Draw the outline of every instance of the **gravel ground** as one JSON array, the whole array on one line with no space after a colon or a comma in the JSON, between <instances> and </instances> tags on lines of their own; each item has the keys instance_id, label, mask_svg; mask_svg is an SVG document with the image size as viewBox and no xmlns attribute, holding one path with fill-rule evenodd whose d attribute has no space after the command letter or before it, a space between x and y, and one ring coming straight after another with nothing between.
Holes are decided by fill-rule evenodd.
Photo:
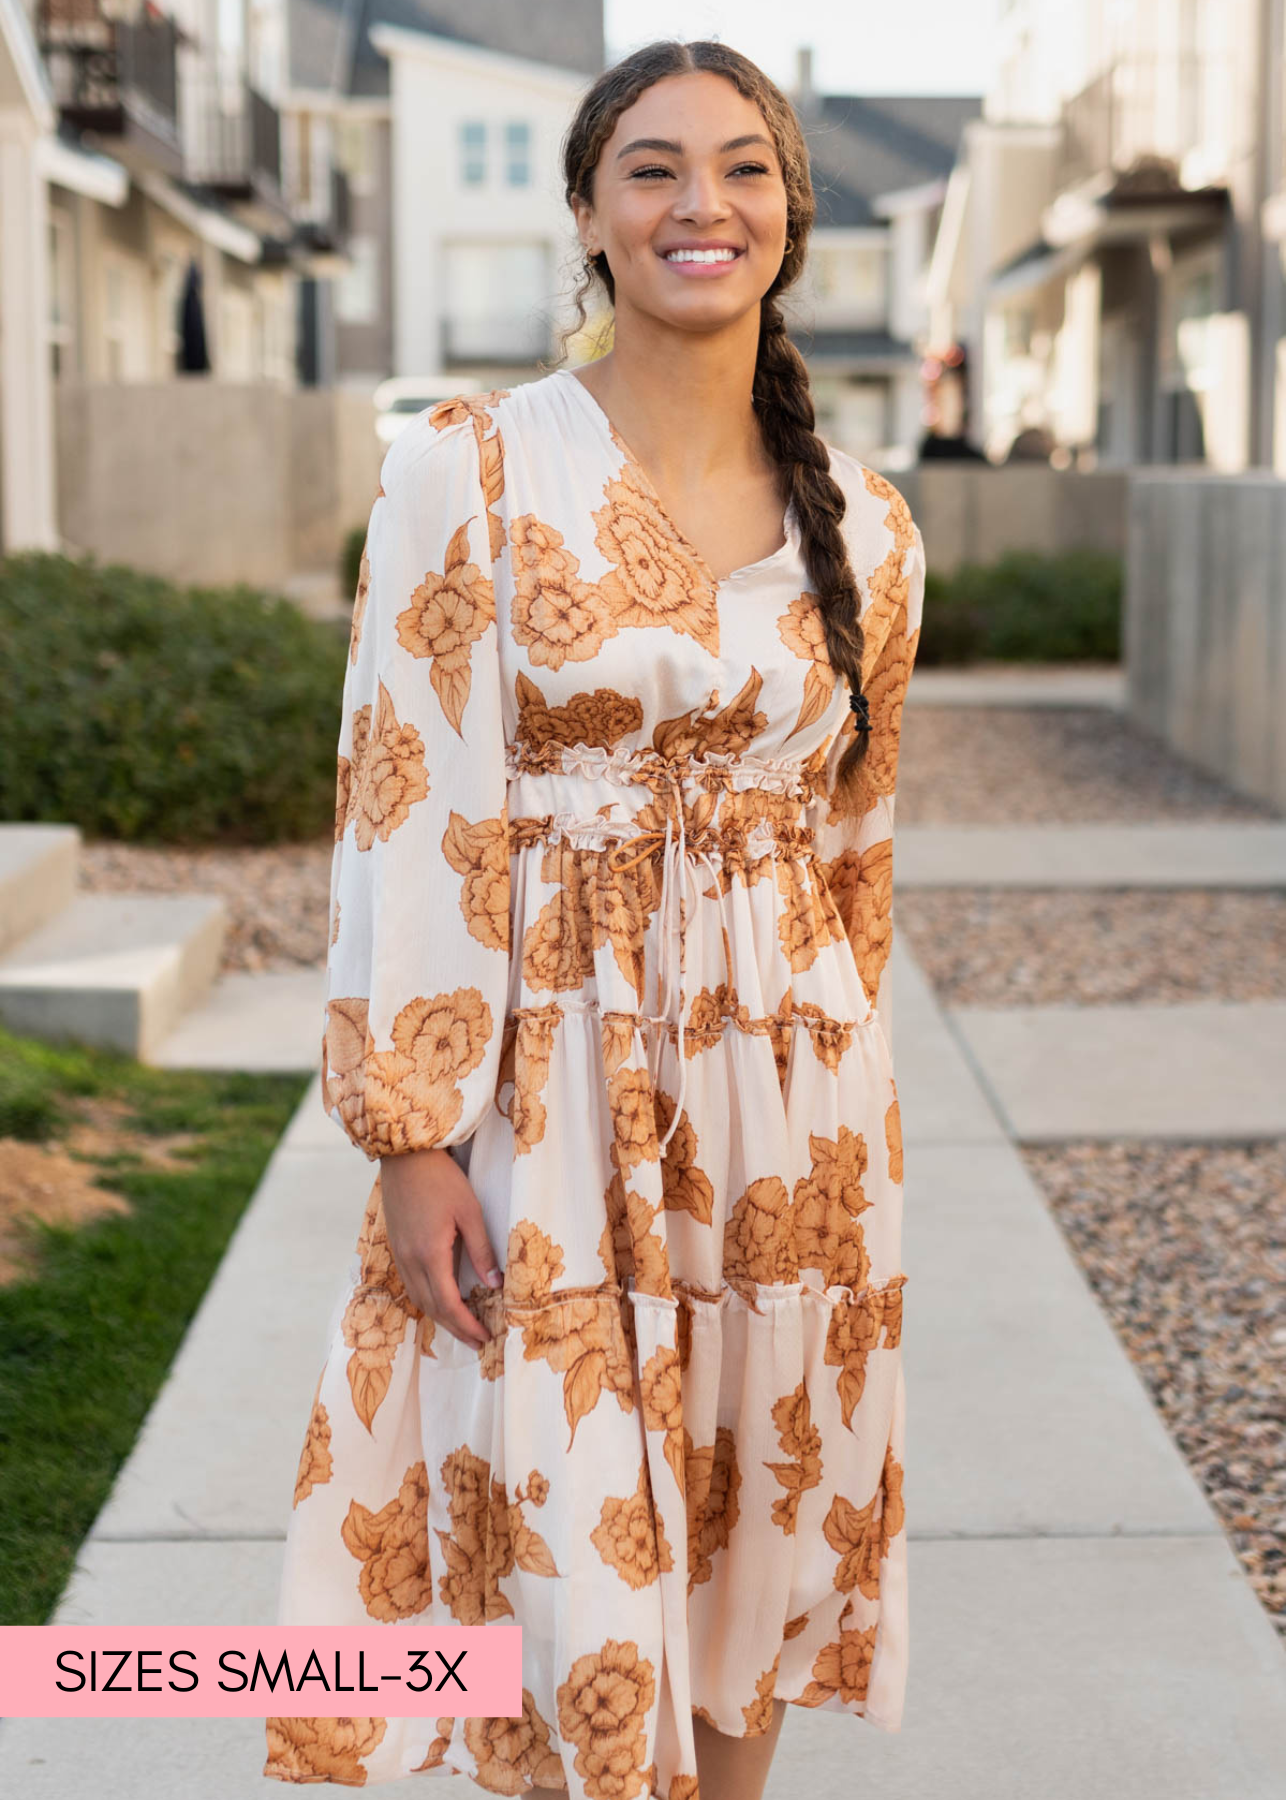
<instances>
[{"instance_id":1,"label":"gravel ground","mask_svg":"<svg viewBox=\"0 0 1286 1800\"><path fill-rule=\"evenodd\" d=\"M304 843L265 847L187 849L142 847L105 840L89 840L81 847L80 884L84 891L165 894L196 892L217 893L226 900L231 918L220 971L274 971L324 964L326 956L330 869L334 846L333 833Z\"/></svg>"},{"instance_id":2,"label":"gravel ground","mask_svg":"<svg viewBox=\"0 0 1286 1800\"><path fill-rule=\"evenodd\" d=\"M1198 1478L1277 1631L1286 1639L1286 1139L1221 1145L1127 1142L1020 1147L1022 1154L1175 1439Z\"/></svg>"},{"instance_id":3,"label":"gravel ground","mask_svg":"<svg viewBox=\"0 0 1286 1800\"><path fill-rule=\"evenodd\" d=\"M1160 741L1130 725L1119 713L1103 708L922 707L904 711L897 783L897 822L923 824L1062 822L1119 822L1131 820L1274 818L1280 816L1263 803L1235 795L1224 784L1173 755Z\"/></svg>"},{"instance_id":4,"label":"gravel ground","mask_svg":"<svg viewBox=\"0 0 1286 1800\"><path fill-rule=\"evenodd\" d=\"M898 925L945 1005L1012 1006L1046 1004L1167 1004L1207 999L1237 1002L1286 999L1286 890L1016 890L1004 888L899 889L896 902Z\"/></svg>"}]
</instances>

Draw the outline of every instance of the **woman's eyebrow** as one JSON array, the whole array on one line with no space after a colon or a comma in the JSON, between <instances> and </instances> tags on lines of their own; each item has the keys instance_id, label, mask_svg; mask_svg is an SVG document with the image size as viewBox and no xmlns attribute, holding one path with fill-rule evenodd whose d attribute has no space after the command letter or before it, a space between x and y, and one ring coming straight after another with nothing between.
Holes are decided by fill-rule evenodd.
<instances>
[{"instance_id":1,"label":"woman's eyebrow","mask_svg":"<svg viewBox=\"0 0 1286 1800\"><path fill-rule=\"evenodd\" d=\"M656 138L640 138L629 143L618 152L617 161L634 151L643 150L681 155L684 147L678 142ZM771 139L760 133L751 133L725 142L720 148L719 154L727 153L754 144L763 144L772 149Z\"/></svg>"}]
</instances>

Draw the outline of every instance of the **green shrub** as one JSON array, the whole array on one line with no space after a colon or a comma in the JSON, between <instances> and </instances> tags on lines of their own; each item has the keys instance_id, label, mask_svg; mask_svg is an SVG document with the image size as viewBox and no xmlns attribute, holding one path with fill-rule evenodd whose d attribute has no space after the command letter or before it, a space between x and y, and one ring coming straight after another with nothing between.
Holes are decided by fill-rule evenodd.
<instances>
[{"instance_id":1,"label":"green shrub","mask_svg":"<svg viewBox=\"0 0 1286 1800\"><path fill-rule=\"evenodd\" d=\"M65 821L93 834L143 842L270 842L319 836L333 821L339 710L349 631L348 623L312 621L290 602L245 586L185 589L126 567L33 552L0 560L0 816L11 821Z\"/></svg>"},{"instance_id":2,"label":"green shrub","mask_svg":"<svg viewBox=\"0 0 1286 1800\"><path fill-rule=\"evenodd\" d=\"M341 548L340 573L342 591L346 596L354 597L360 580L361 562L367 535L367 525L353 526L345 535Z\"/></svg>"},{"instance_id":3,"label":"green shrub","mask_svg":"<svg viewBox=\"0 0 1286 1800\"><path fill-rule=\"evenodd\" d=\"M1076 549L1052 555L1012 550L990 564L961 564L949 575L935 577L931 569L926 582L925 619L916 662L954 666L975 661L1119 661L1123 577L1120 557L1093 549Z\"/></svg>"}]
</instances>

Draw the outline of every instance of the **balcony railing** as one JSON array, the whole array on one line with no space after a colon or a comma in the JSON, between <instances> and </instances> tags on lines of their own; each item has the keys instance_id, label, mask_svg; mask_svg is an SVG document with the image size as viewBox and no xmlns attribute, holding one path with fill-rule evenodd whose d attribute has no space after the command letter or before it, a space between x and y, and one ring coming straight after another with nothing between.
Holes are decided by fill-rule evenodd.
<instances>
[{"instance_id":1,"label":"balcony railing","mask_svg":"<svg viewBox=\"0 0 1286 1800\"><path fill-rule=\"evenodd\" d=\"M57 106L70 124L138 147L149 161L173 174L180 167L176 26L168 17L146 17L134 25L104 18L95 0L41 0L38 18L39 39Z\"/></svg>"},{"instance_id":2,"label":"balcony railing","mask_svg":"<svg viewBox=\"0 0 1286 1800\"><path fill-rule=\"evenodd\" d=\"M1143 163L1170 165L1177 180L1188 153L1207 148L1216 159L1230 156L1236 149L1249 115L1240 101L1234 64L1227 56L1191 53L1123 59L1112 65L1063 105L1063 135L1059 164L1059 188L1069 188L1096 176L1125 174Z\"/></svg>"},{"instance_id":3,"label":"balcony railing","mask_svg":"<svg viewBox=\"0 0 1286 1800\"><path fill-rule=\"evenodd\" d=\"M229 199L260 203L285 215L281 191L280 115L276 107L243 79L226 80L212 74L207 77L194 76L191 97L191 127L189 143L189 174L193 181L216 190Z\"/></svg>"}]
</instances>

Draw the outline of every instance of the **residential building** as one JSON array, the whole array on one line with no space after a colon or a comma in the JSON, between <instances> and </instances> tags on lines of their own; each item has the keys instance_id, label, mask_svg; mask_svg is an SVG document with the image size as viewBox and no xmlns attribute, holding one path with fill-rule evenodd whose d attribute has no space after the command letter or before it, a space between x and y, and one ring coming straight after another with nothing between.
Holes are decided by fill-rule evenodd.
<instances>
[{"instance_id":1,"label":"residential building","mask_svg":"<svg viewBox=\"0 0 1286 1800\"><path fill-rule=\"evenodd\" d=\"M1283 0L1092 0L1073 8L1052 0L1004 0L1000 73L951 176L929 283L935 345L963 339L972 351L972 402L996 459L1026 430L1047 432L1061 461L1083 467L1186 462L1232 471L1286 460L1281 381L1283 190Z\"/></svg>"},{"instance_id":2,"label":"residential building","mask_svg":"<svg viewBox=\"0 0 1286 1800\"><path fill-rule=\"evenodd\" d=\"M561 208L556 171L557 136L578 93L604 63L602 0L549 0L537 9L512 0L287 0L283 151L287 195L298 209L319 189L315 169L333 155L346 181L349 263L342 277L304 282L303 326L313 378L368 389L388 375L423 376L448 371L515 380L547 346L548 332L536 316L554 307Z\"/></svg>"},{"instance_id":3,"label":"residential building","mask_svg":"<svg viewBox=\"0 0 1286 1800\"><path fill-rule=\"evenodd\" d=\"M804 274L789 303L793 339L809 361L820 429L837 446L895 469L914 462L924 429L921 360L929 323L925 280L950 173L957 159L962 131L982 112L980 96L823 95L814 91L810 51L801 49L793 99L805 126L818 209Z\"/></svg>"}]
</instances>

